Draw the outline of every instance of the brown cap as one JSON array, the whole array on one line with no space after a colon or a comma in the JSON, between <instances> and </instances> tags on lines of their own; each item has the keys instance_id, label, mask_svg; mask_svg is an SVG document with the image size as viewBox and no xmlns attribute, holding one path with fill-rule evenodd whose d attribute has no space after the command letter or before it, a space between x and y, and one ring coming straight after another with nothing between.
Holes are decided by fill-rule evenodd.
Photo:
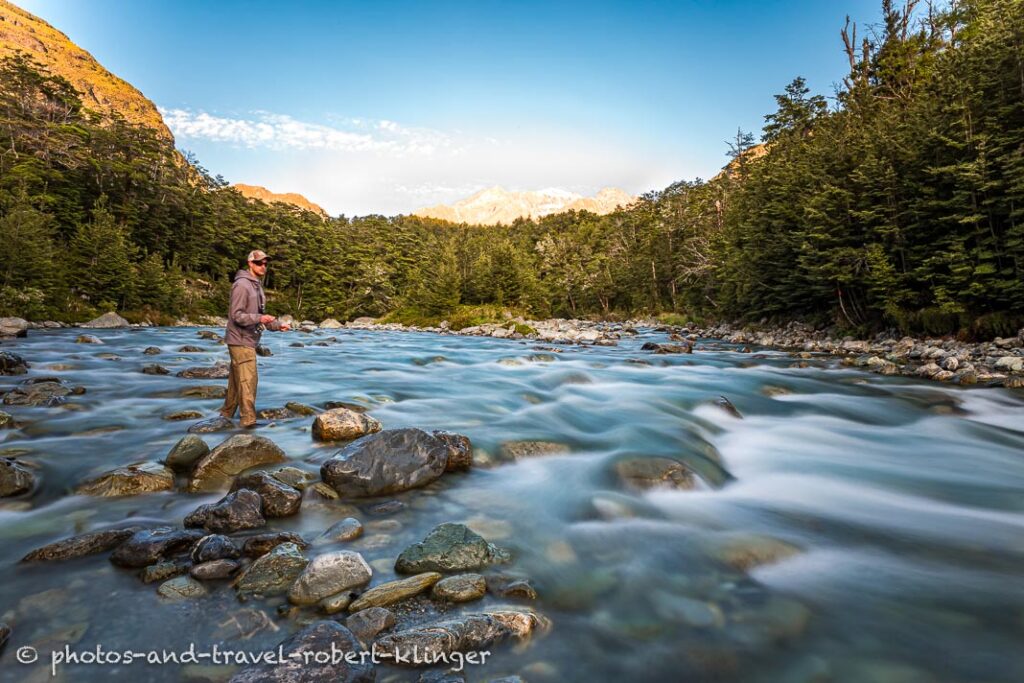
<instances>
[{"instance_id":1,"label":"brown cap","mask_svg":"<svg viewBox=\"0 0 1024 683\"><path fill-rule=\"evenodd\" d=\"M255 261L266 260L270 258L264 251L256 249L250 252L247 257L247 261Z\"/></svg>"}]
</instances>

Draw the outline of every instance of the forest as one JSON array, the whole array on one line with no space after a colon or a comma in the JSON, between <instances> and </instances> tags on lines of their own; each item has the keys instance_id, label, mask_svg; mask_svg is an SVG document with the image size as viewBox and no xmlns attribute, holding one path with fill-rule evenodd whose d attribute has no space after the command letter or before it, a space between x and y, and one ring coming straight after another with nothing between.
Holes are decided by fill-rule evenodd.
<instances>
[{"instance_id":1,"label":"forest","mask_svg":"<svg viewBox=\"0 0 1024 683\"><path fill-rule=\"evenodd\" d=\"M881 24L865 29L851 22L837 30L837 42L849 58L849 73L830 95L813 94L799 76L782 88L759 136L741 130L723 147L731 160L715 178L679 181L607 216L571 212L495 226L458 225L410 216L323 217L294 207L251 201L146 127L87 110L71 83L50 73L23 53L0 62L0 314L75 322L115 308L130 319L166 324L182 316L222 315L231 278L249 248L263 248L275 257L267 283L271 311L312 319L375 316L403 322L471 324L504 310L530 317L622 317L671 314L694 321L805 322L859 332L883 330L982 337L1013 333L1024 324L1024 4L1017 0L955 0L942 8L883 0Z\"/></svg>"}]
</instances>

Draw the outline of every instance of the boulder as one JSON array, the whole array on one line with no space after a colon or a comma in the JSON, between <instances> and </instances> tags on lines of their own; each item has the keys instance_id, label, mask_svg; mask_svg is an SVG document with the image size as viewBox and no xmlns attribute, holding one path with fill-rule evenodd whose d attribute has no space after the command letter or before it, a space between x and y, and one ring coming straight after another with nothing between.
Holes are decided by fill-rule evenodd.
<instances>
[{"instance_id":1,"label":"boulder","mask_svg":"<svg viewBox=\"0 0 1024 683\"><path fill-rule=\"evenodd\" d=\"M138 526L120 529L111 529L88 532L54 542L31 551L23 558L21 562L48 561L58 561L72 559L108 551L115 548L141 530Z\"/></svg>"},{"instance_id":2,"label":"boulder","mask_svg":"<svg viewBox=\"0 0 1024 683\"><path fill-rule=\"evenodd\" d=\"M375 642L377 650L396 653L401 657L395 660L395 664L415 665L414 661L424 662L457 652L479 651L500 640L511 637L525 638L535 630L547 627L547 620L531 612L495 611L485 613L469 614L417 626L379 637Z\"/></svg>"},{"instance_id":3,"label":"boulder","mask_svg":"<svg viewBox=\"0 0 1024 683\"><path fill-rule=\"evenodd\" d=\"M67 401L65 397L73 393L74 389L58 381L41 381L30 384L15 387L4 395L3 401L4 405L40 406L52 407L61 405Z\"/></svg>"},{"instance_id":4,"label":"boulder","mask_svg":"<svg viewBox=\"0 0 1024 683\"><path fill-rule=\"evenodd\" d=\"M36 479L33 473L14 459L5 457L0 459L0 497L9 497L21 495L32 491L35 486Z\"/></svg>"},{"instance_id":5,"label":"boulder","mask_svg":"<svg viewBox=\"0 0 1024 683\"><path fill-rule=\"evenodd\" d=\"M30 366L20 355L4 351L0 353L0 375L18 375L25 374Z\"/></svg>"},{"instance_id":6,"label":"boulder","mask_svg":"<svg viewBox=\"0 0 1024 683\"><path fill-rule=\"evenodd\" d=\"M75 494L106 497L129 496L161 491L168 491L174 489L174 477L171 470L158 462L144 462L121 467L99 475L78 485L75 489Z\"/></svg>"},{"instance_id":7,"label":"boulder","mask_svg":"<svg viewBox=\"0 0 1024 683\"><path fill-rule=\"evenodd\" d=\"M308 561L295 543L285 542L275 546L267 553L257 558L234 582L235 589L241 595L253 594L268 596L285 594L307 565Z\"/></svg>"},{"instance_id":8,"label":"boulder","mask_svg":"<svg viewBox=\"0 0 1024 683\"><path fill-rule=\"evenodd\" d=\"M1016 372L1024 371L1024 356L1004 356L997 359L993 366L997 370Z\"/></svg>"},{"instance_id":9,"label":"boulder","mask_svg":"<svg viewBox=\"0 0 1024 683\"><path fill-rule=\"evenodd\" d=\"M466 602L482 598L486 594L487 586L484 577L479 574L469 573L448 577L441 580L434 585L431 593L433 598L453 602Z\"/></svg>"},{"instance_id":10,"label":"boulder","mask_svg":"<svg viewBox=\"0 0 1024 683\"><path fill-rule=\"evenodd\" d=\"M139 568L154 564L166 556L187 550L196 541L205 534L196 530L183 530L170 527L156 527L158 528L140 530L116 547L109 560L117 566Z\"/></svg>"},{"instance_id":11,"label":"boulder","mask_svg":"<svg viewBox=\"0 0 1024 683\"><path fill-rule=\"evenodd\" d=\"M359 639L362 643L369 645L377 635L395 625L396 621L395 615L388 609L381 607L371 607L349 615L344 623Z\"/></svg>"},{"instance_id":12,"label":"boulder","mask_svg":"<svg viewBox=\"0 0 1024 683\"><path fill-rule=\"evenodd\" d=\"M349 611L356 612L372 607L385 607L409 598L429 590L432 586L442 579L442 574L435 572L426 572L408 578L387 582L374 587L361 594L358 598L349 605Z\"/></svg>"},{"instance_id":13,"label":"boulder","mask_svg":"<svg viewBox=\"0 0 1024 683\"><path fill-rule=\"evenodd\" d=\"M682 463L671 458L659 457L637 457L621 459L615 463L614 468L619 479L626 487L635 491L642 491L657 488L668 488L682 490L690 490L696 487L696 481L694 473Z\"/></svg>"},{"instance_id":14,"label":"boulder","mask_svg":"<svg viewBox=\"0 0 1024 683\"><path fill-rule=\"evenodd\" d=\"M84 328L98 329L125 328L129 327L130 323L125 319L114 312L108 312L80 326Z\"/></svg>"},{"instance_id":15,"label":"boulder","mask_svg":"<svg viewBox=\"0 0 1024 683\"><path fill-rule=\"evenodd\" d=\"M196 462L209 453L210 449L203 439L193 434L189 434L179 440L172 448L163 462L175 472L190 473Z\"/></svg>"},{"instance_id":16,"label":"boulder","mask_svg":"<svg viewBox=\"0 0 1024 683\"><path fill-rule=\"evenodd\" d=\"M363 535L364 529L362 524L355 518L349 517L338 521L316 538L314 542L318 544L351 541Z\"/></svg>"},{"instance_id":17,"label":"boulder","mask_svg":"<svg viewBox=\"0 0 1024 683\"><path fill-rule=\"evenodd\" d=\"M426 485L441 476L446 469L449 447L442 439L415 428L404 428L384 431L359 439L340 451L321 466L321 479L343 496L369 497L395 493Z\"/></svg>"},{"instance_id":18,"label":"boulder","mask_svg":"<svg viewBox=\"0 0 1024 683\"><path fill-rule=\"evenodd\" d=\"M224 559L238 559L241 555L241 550L238 546L230 537L219 534L210 534L199 539L191 550L190 557L193 563L198 564Z\"/></svg>"},{"instance_id":19,"label":"boulder","mask_svg":"<svg viewBox=\"0 0 1024 683\"><path fill-rule=\"evenodd\" d=\"M229 376L229 365L226 363L218 363L211 366L204 366L190 367L182 370L175 374L178 377L192 379L227 379Z\"/></svg>"},{"instance_id":20,"label":"boulder","mask_svg":"<svg viewBox=\"0 0 1024 683\"><path fill-rule=\"evenodd\" d=\"M327 318L320 323L319 326L322 329L338 329L344 326L337 320L332 318Z\"/></svg>"},{"instance_id":21,"label":"boulder","mask_svg":"<svg viewBox=\"0 0 1024 683\"><path fill-rule=\"evenodd\" d=\"M23 337L27 336L27 332L29 325L28 321L17 317L0 317L0 337Z\"/></svg>"},{"instance_id":22,"label":"boulder","mask_svg":"<svg viewBox=\"0 0 1024 683\"><path fill-rule=\"evenodd\" d=\"M310 561L288 592L289 601L297 605L312 605L324 598L368 583L372 576L372 570L363 557L357 552L343 550L328 553L319 556Z\"/></svg>"},{"instance_id":23,"label":"boulder","mask_svg":"<svg viewBox=\"0 0 1024 683\"><path fill-rule=\"evenodd\" d=\"M263 515L268 518L275 518L291 516L299 512L303 494L298 490L280 481L265 471L258 471L250 474L240 476L235 479L231 490L248 489L256 492L263 501Z\"/></svg>"},{"instance_id":24,"label":"boulder","mask_svg":"<svg viewBox=\"0 0 1024 683\"><path fill-rule=\"evenodd\" d=\"M251 536L245 539L242 552L247 557L260 557L268 553L278 546L284 543L292 543L298 548L305 548L308 544L298 535L291 532L272 532Z\"/></svg>"},{"instance_id":25,"label":"boulder","mask_svg":"<svg viewBox=\"0 0 1024 683\"><path fill-rule=\"evenodd\" d=\"M187 431L194 434L203 433L211 433L234 429L235 425L231 420L218 415L218 416L198 422L190 426Z\"/></svg>"},{"instance_id":26,"label":"boulder","mask_svg":"<svg viewBox=\"0 0 1024 683\"><path fill-rule=\"evenodd\" d=\"M463 524L451 523L444 523L432 530L423 540L405 549L398 558L395 564L396 572L410 574L434 571L441 572L457 572L475 569L494 563L508 561L507 552L495 547Z\"/></svg>"},{"instance_id":27,"label":"boulder","mask_svg":"<svg viewBox=\"0 0 1024 683\"><path fill-rule=\"evenodd\" d=\"M287 460L285 453L268 438L250 434L239 434L228 438L196 462L189 485L190 492L223 490L229 488L234 476L252 467L282 463Z\"/></svg>"},{"instance_id":28,"label":"boulder","mask_svg":"<svg viewBox=\"0 0 1024 683\"><path fill-rule=\"evenodd\" d=\"M435 430L430 433L445 443L448 449L448 457L445 469L449 472L470 470L472 463L473 448L470 440L467 436L449 431Z\"/></svg>"},{"instance_id":29,"label":"boulder","mask_svg":"<svg viewBox=\"0 0 1024 683\"><path fill-rule=\"evenodd\" d=\"M314 439L320 441L331 441L352 440L381 430L382 426L380 422L370 416L344 408L336 408L317 415L313 422L312 433Z\"/></svg>"},{"instance_id":30,"label":"boulder","mask_svg":"<svg viewBox=\"0 0 1024 683\"><path fill-rule=\"evenodd\" d=\"M264 527L267 523L262 513L262 500L256 492L246 489L240 489L226 496L216 503L202 505L184 518L184 526L188 528L202 528L209 532L222 533L231 533L242 530Z\"/></svg>"},{"instance_id":31,"label":"boulder","mask_svg":"<svg viewBox=\"0 0 1024 683\"><path fill-rule=\"evenodd\" d=\"M283 657L275 658L271 664L265 660L240 670L232 676L229 683L372 683L375 678L373 664L359 657L358 653L362 648L358 640L346 627L335 621L325 620L312 623L280 644L277 650L283 651ZM333 652L354 653L353 657L326 657L326 663L319 663L312 656L324 653L328 655ZM308 659L303 653L310 653Z\"/></svg>"}]
</instances>

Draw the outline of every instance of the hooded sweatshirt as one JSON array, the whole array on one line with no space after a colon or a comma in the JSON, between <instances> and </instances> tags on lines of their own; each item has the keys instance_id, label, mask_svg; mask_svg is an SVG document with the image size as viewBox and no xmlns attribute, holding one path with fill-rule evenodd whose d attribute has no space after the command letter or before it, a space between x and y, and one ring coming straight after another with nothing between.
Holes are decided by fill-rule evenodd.
<instances>
[{"instance_id":1,"label":"hooded sweatshirt","mask_svg":"<svg viewBox=\"0 0 1024 683\"><path fill-rule=\"evenodd\" d=\"M280 323L276 320L264 326L259 321L264 312L266 298L260 281L247 270L239 270L236 274L231 290L228 318L225 337L225 343L230 346L242 346L254 348L258 345L264 327L273 330L280 330Z\"/></svg>"}]
</instances>

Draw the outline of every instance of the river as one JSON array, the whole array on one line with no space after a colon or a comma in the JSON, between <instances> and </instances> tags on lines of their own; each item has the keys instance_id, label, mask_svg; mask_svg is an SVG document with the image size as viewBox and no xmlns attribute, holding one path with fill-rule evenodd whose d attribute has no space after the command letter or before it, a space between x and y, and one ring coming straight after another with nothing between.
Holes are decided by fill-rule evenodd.
<instances>
[{"instance_id":1,"label":"river","mask_svg":"<svg viewBox=\"0 0 1024 683\"><path fill-rule=\"evenodd\" d=\"M347 546L362 553L375 567L374 584L396 577L388 563L440 522L463 522L513 555L504 570L529 576L539 595L533 602L488 598L452 610L469 612L508 602L535 608L553 627L524 643L496 643L485 667L467 671L473 682L519 673L525 681L1020 681L1024 660L1024 393L1001 389L963 388L840 368L834 358L815 358L799 369L788 354L766 350L744 353L729 344L703 340L692 355L660 356L639 349L645 341L666 341L666 335L646 330L614 347L561 347L556 354L531 342L407 332L325 331L264 336L274 356L260 359L259 407L347 401L364 405L387 428L414 426L469 435L482 460L497 455L504 441L539 440L565 444L569 451L446 475L427 487L394 496L408 506L382 518L367 513L368 504L307 500L296 517L271 520L269 526L313 538L334 522L356 512L368 533ZM41 483L31 500L7 499L0 507L0 619L14 628L0 664L1 680L45 680L51 648L141 650L217 644L249 650L273 647L310 616L277 617L275 601L239 603L227 582L209 584L209 597L170 603L134 575L97 555L65 562L18 564L28 550L76 533L128 520L177 524L193 509L220 496L167 492L127 498L94 498L67 494L78 481L118 465L162 458L191 424L163 419L170 412L192 408L212 416L220 401L179 397L182 387L225 382L141 374L142 366L156 361L173 371L226 358L224 347L198 338L194 327L139 330L95 330L103 345L75 344L76 330L33 331L28 338L2 345L33 363L29 376L57 375L88 390L53 408L2 407L27 425L0 433L0 449L36 466ZM614 464L625 457L675 457L703 475L696 490L630 491L616 478ZM64 666L60 680L222 680L231 670L134 663L130 666ZM308 416L260 428L299 466L313 471L340 446L313 443ZM267 623L241 633L230 620L240 609L262 611ZM418 671L379 667L376 680L417 681ZM29 644L44 654L35 665L16 664L14 652ZM186 343L202 346L206 353L178 353ZM0 377L0 386L10 388L24 377ZM203 435L212 447L230 434ZM164 350L154 357L141 354L150 345ZM726 396L739 415L715 402Z\"/></svg>"}]
</instances>

